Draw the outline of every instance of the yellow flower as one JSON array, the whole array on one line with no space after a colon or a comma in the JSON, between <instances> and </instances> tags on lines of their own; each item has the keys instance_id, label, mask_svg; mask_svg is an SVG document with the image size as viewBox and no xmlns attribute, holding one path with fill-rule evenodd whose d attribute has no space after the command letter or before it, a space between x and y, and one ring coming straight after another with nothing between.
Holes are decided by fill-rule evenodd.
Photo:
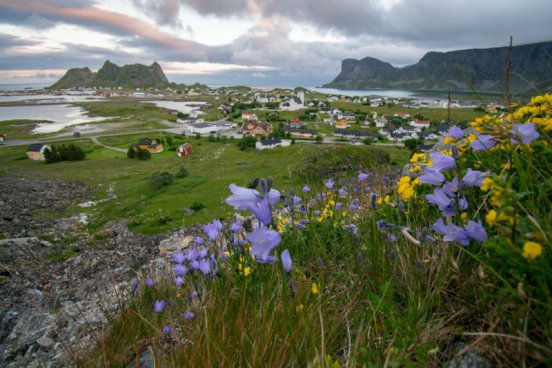
<instances>
[{"instance_id":1,"label":"yellow flower","mask_svg":"<svg viewBox=\"0 0 552 368\"><path fill-rule=\"evenodd\" d=\"M384 199L385 204L386 203L389 203L390 201L390 196L388 195L386 195Z\"/></svg>"},{"instance_id":2,"label":"yellow flower","mask_svg":"<svg viewBox=\"0 0 552 368\"><path fill-rule=\"evenodd\" d=\"M241 264L242 263L238 264L238 269L240 272L243 268L243 265Z\"/></svg>"},{"instance_id":3,"label":"yellow flower","mask_svg":"<svg viewBox=\"0 0 552 368\"><path fill-rule=\"evenodd\" d=\"M318 288L316 283L313 283L311 287L312 294L317 295L319 292Z\"/></svg>"},{"instance_id":4,"label":"yellow flower","mask_svg":"<svg viewBox=\"0 0 552 368\"><path fill-rule=\"evenodd\" d=\"M491 178L484 178L482 182L482 186L479 188L483 191L488 191L492 186L494 182L493 181Z\"/></svg>"},{"instance_id":5,"label":"yellow flower","mask_svg":"<svg viewBox=\"0 0 552 368\"><path fill-rule=\"evenodd\" d=\"M377 202L378 205L381 205L383 203L383 199L381 198L382 197L378 198L376 202Z\"/></svg>"},{"instance_id":6,"label":"yellow flower","mask_svg":"<svg viewBox=\"0 0 552 368\"><path fill-rule=\"evenodd\" d=\"M450 144L455 142L455 139L451 137L445 137L444 141L443 139L443 144L446 145Z\"/></svg>"},{"instance_id":7,"label":"yellow flower","mask_svg":"<svg viewBox=\"0 0 552 368\"><path fill-rule=\"evenodd\" d=\"M538 243L530 241L526 242L525 243L523 249L524 249L523 253L523 257L533 260L537 258L537 257L541 255L543 250L541 245Z\"/></svg>"},{"instance_id":8,"label":"yellow flower","mask_svg":"<svg viewBox=\"0 0 552 368\"><path fill-rule=\"evenodd\" d=\"M512 226L514 223L514 218L508 215L503 212L497 213L496 210L492 209L487 213L486 217L486 221L489 225L493 226L498 222L508 221Z\"/></svg>"},{"instance_id":9,"label":"yellow flower","mask_svg":"<svg viewBox=\"0 0 552 368\"><path fill-rule=\"evenodd\" d=\"M468 218L466 217L468 217L466 212L462 212L460 216L461 220L464 221Z\"/></svg>"},{"instance_id":10,"label":"yellow flower","mask_svg":"<svg viewBox=\"0 0 552 368\"><path fill-rule=\"evenodd\" d=\"M295 310L297 311L295 312L299 312L302 311L304 307L303 304L299 304L301 305L297 305Z\"/></svg>"},{"instance_id":11,"label":"yellow flower","mask_svg":"<svg viewBox=\"0 0 552 368\"><path fill-rule=\"evenodd\" d=\"M252 271L250 267L245 267L244 272L243 270L244 276L248 276L250 275Z\"/></svg>"}]
</instances>

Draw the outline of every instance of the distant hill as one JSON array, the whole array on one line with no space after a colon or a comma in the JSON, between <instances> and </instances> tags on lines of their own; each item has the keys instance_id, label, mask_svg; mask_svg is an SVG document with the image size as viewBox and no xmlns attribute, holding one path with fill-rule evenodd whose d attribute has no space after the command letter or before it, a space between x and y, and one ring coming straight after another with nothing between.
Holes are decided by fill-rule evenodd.
<instances>
[{"instance_id":1,"label":"distant hill","mask_svg":"<svg viewBox=\"0 0 552 368\"><path fill-rule=\"evenodd\" d=\"M160 65L156 62L148 66L137 64L125 65L121 67L107 60L102 67L97 73L93 73L88 67L82 68L75 68L69 69L63 77L50 88L55 89L62 89L84 87L114 87L133 88L140 87L144 88L151 87L165 87L169 83Z\"/></svg>"},{"instance_id":2,"label":"distant hill","mask_svg":"<svg viewBox=\"0 0 552 368\"><path fill-rule=\"evenodd\" d=\"M323 86L329 88L352 89L385 88L415 90L439 90L470 91L472 87L477 91L505 92L506 68L508 47L461 50L446 52L429 52L420 59L418 63L401 68L394 67L390 64L368 56L362 60L350 59L343 60L340 74L331 82ZM535 92L533 86L542 91L552 88L552 42L545 42L512 47L512 56L511 93Z\"/></svg>"}]
</instances>

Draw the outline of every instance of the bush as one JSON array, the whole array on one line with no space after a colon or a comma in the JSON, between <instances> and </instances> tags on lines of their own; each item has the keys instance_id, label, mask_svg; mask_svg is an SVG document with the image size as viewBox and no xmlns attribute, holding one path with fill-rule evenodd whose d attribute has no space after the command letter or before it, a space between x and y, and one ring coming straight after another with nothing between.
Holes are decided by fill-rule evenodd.
<instances>
[{"instance_id":1,"label":"bush","mask_svg":"<svg viewBox=\"0 0 552 368\"><path fill-rule=\"evenodd\" d=\"M173 175L166 171L158 172L160 171L156 172L155 172L151 175L150 180L152 185L155 189L159 189L164 186L166 186L172 184L173 180Z\"/></svg>"},{"instance_id":2,"label":"bush","mask_svg":"<svg viewBox=\"0 0 552 368\"><path fill-rule=\"evenodd\" d=\"M178 178L184 178L188 176L189 175L188 171L185 167L181 167L177 173L176 173L175 177Z\"/></svg>"},{"instance_id":3,"label":"bush","mask_svg":"<svg viewBox=\"0 0 552 368\"><path fill-rule=\"evenodd\" d=\"M78 161L82 160L86 158L86 154L82 149L74 144L65 145L57 146L53 145L51 149L46 149L44 154L46 163L53 163L61 161Z\"/></svg>"},{"instance_id":4,"label":"bush","mask_svg":"<svg viewBox=\"0 0 552 368\"><path fill-rule=\"evenodd\" d=\"M196 201L189 207L196 212L201 210L205 208L205 205L201 202Z\"/></svg>"},{"instance_id":5,"label":"bush","mask_svg":"<svg viewBox=\"0 0 552 368\"><path fill-rule=\"evenodd\" d=\"M143 150L138 147L135 157L140 160L147 160L151 159L151 153L147 150Z\"/></svg>"},{"instance_id":6,"label":"bush","mask_svg":"<svg viewBox=\"0 0 552 368\"><path fill-rule=\"evenodd\" d=\"M251 136L244 136L238 143L238 148L239 146L240 150L245 151L255 149L256 145L256 138Z\"/></svg>"},{"instance_id":7,"label":"bush","mask_svg":"<svg viewBox=\"0 0 552 368\"><path fill-rule=\"evenodd\" d=\"M134 159L136 156L136 151L131 147L130 146L127 152L127 158L132 159Z\"/></svg>"}]
</instances>

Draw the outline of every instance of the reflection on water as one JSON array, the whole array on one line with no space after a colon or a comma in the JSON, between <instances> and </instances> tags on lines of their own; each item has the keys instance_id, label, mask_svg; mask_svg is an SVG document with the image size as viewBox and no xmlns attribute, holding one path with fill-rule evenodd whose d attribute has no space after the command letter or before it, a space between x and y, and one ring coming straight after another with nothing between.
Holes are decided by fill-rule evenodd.
<instances>
[{"instance_id":1,"label":"reflection on water","mask_svg":"<svg viewBox=\"0 0 552 368\"><path fill-rule=\"evenodd\" d=\"M416 92L412 91L399 90L381 89L352 90L342 90L338 89L330 88L308 87L308 90L333 95L356 96L362 97L367 96L376 96L396 98L411 98L415 97Z\"/></svg>"},{"instance_id":2,"label":"reflection on water","mask_svg":"<svg viewBox=\"0 0 552 368\"><path fill-rule=\"evenodd\" d=\"M203 113L199 109L201 106L206 105L206 102L202 102L176 101L155 100L153 101L147 101L147 103L152 103L159 107L171 110L179 111L183 113L195 115Z\"/></svg>"},{"instance_id":3,"label":"reflection on water","mask_svg":"<svg viewBox=\"0 0 552 368\"><path fill-rule=\"evenodd\" d=\"M32 120L46 120L52 122L38 123L32 133L49 133L61 130L65 127L75 125L105 120L111 117L88 117L85 110L83 108L70 105L34 105L32 106L14 106L0 107L0 121L7 120L25 119Z\"/></svg>"}]
</instances>

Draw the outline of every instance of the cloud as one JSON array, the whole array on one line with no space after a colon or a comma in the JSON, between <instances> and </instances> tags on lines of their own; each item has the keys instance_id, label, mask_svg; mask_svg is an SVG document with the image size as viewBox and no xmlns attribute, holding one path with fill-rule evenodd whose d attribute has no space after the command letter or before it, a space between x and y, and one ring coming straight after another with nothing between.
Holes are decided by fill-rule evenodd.
<instances>
[{"instance_id":1,"label":"cloud","mask_svg":"<svg viewBox=\"0 0 552 368\"><path fill-rule=\"evenodd\" d=\"M181 27L183 27L178 19L180 8L180 0L165 0L161 1L155 0L132 0L135 6L136 7L144 12L148 15L153 17L158 23L163 24L175 25Z\"/></svg>"}]
</instances>

